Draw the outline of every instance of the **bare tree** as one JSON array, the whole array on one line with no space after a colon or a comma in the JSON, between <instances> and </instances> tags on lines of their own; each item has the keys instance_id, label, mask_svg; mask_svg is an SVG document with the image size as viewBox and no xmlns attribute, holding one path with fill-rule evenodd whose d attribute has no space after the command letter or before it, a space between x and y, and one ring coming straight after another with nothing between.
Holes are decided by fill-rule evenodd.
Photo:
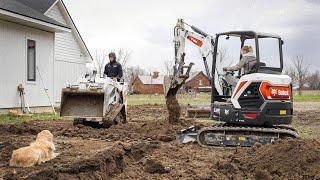
<instances>
[{"instance_id":1,"label":"bare tree","mask_svg":"<svg viewBox=\"0 0 320 180\"><path fill-rule=\"evenodd\" d=\"M94 60L97 68L98 74L101 78L103 75L103 73L104 67L107 62L107 51L102 49L96 49L94 53Z\"/></svg>"},{"instance_id":2,"label":"bare tree","mask_svg":"<svg viewBox=\"0 0 320 180\"><path fill-rule=\"evenodd\" d=\"M124 74L124 78L127 83L128 81L129 89L130 90L131 90L133 81L140 75L146 75L147 73L146 71L138 66L130 66L132 67L127 67L127 72L128 73Z\"/></svg>"},{"instance_id":3,"label":"bare tree","mask_svg":"<svg viewBox=\"0 0 320 180\"><path fill-rule=\"evenodd\" d=\"M218 50L217 64L216 66L220 68L219 69L223 67L227 67L232 65L234 63L229 54L228 49L224 48L222 48Z\"/></svg>"},{"instance_id":4,"label":"bare tree","mask_svg":"<svg viewBox=\"0 0 320 180\"><path fill-rule=\"evenodd\" d=\"M316 71L312 73L307 77L307 85L313 90L319 90L320 88L320 75L319 71Z\"/></svg>"},{"instance_id":5,"label":"bare tree","mask_svg":"<svg viewBox=\"0 0 320 180\"><path fill-rule=\"evenodd\" d=\"M298 85L298 94L301 95L303 86L306 84L308 76L309 70L309 65L305 64L303 56L295 56L292 60L293 65L288 68L285 73L291 77L293 81L293 85L294 83L297 87Z\"/></svg>"},{"instance_id":6,"label":"bare tree","mask_svg":"<svg viewBox=\"0 0 320 180\"><path fill-rule=\"evenodd\" d=\"M173 75L173 74L174 68L173 70L174 65L174 61L172 60L173 61L168 60L166 61L164 61L165 73L167 76L172 75Z\"/></svg>"}]
</instances>

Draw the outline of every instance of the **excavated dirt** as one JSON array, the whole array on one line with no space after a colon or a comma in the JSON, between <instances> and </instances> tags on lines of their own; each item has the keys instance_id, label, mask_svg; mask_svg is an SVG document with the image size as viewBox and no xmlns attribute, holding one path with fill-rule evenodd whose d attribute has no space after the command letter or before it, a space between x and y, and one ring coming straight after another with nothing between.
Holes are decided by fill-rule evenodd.
<instances>
[{"instance_id":1,"label":"excavated dirt","mask_svg":"<svg viewBox=\"0 0 320 180\"><path fill-rule=\"evenodd\" d=\"M295 117L296 116L298 120L297 122L298 124L313 125L320 125L320 120L319 111L313 110L309 110L307 111L298 111L295 113Z\"/></svg>"},{"instance_id":2,"label":"excavated dirt","mask_svg":"<svg viewBox=\"0 0 320 180\"><path fill-rule=\"evenodd\" d=\"M265 146L257 145L251 148L228 148L224 147L208 148L203 148L195 144L180 145L175 140L176 131L194 124L201 125L192 119L180 119L181 123L173 124L169 123L166 118L167 114L166 107L162 105L129 106L128 123L116 125L106 129L96 129L80 125L74 127L71 121L62 120L48 121L35 121L18 124L0 124L0 179L93 179L215 179L320 179L320 142L314 139L294 140L286 140ZM8 163L13 150L27 145L35 139L37 133L44 129L48 129L54 134L57 151L60 155L56 158L48 162L29 168L21 168L9 167ZM304 127L309 127L304 119L317 119L317 113L297 112L295 122L301 122ZM310 125L314 126L318 122L314 120Z\"/></svg>"},{"instance_id":3,"label":"excavated dirt","mask_svg":"<svg viewBox=\"0 0 320 180\"><path fill-rule=\"evenodd\" d=\"M255 146L249 149L241 149L229 157L230 159L226 162L222 163L221 169L228 171L238 171L244 173L241 175L249 178L264 179L273 179L271 178L280 179L320 179L320 142L315 140L282 140L273 144L262 146Z\"/></svg>"}]
</instances>

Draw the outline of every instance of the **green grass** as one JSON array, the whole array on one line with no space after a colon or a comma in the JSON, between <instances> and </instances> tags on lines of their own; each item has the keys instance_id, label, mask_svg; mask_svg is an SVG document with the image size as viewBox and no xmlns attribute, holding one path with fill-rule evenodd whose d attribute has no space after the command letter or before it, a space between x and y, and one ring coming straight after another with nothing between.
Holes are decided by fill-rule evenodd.
<instances>
[{"instance_id":1,"label":"green grass","mask_svg":"<svg viewBox=\"0 0 320 180\"><path fill-rule=\"evenodd\" d=\"M131 105L156 104L165 104L165 99L163 94L155 95L137 94L133 94L135 95L129 95L128 100L128 104ZM191 104L195 105L210 104L211 97L211 93L200 93L196 94L178 94L178 100L180 104L184 105ZM301 94L303 95L298 95L295 91L294 96L294 101L303 102L320 102L320 91L305 91Z\"/></svg>"},{"instance_id":2,"label":"green grass","mask_svg":"<svg viewBox=\"0 0 320 180\"><path fill-rule=\"evenodd\" d=\"M128 100L128 105L134 105L153 104L165 104L165 98L163 94L155 95L148 95L140 94L137 94L133 95L129 95ZM211 97L209 93L201 93L197 94L178 94L178 100L181 105L193 104L194 105L210 104L210 101Z\"/></svg>"},{"instance_id":3,"label":"green grass","mask_svg":"<svg viewBox=\"0 0 320 180\"><path fill-rule=\"evenodd\" d=\"M9 115L0 115L0 124L9 123L20 123L35 120L54 120L59 119L59 115L58 114L50 113L37 113L39 114L34 114L31 116L27 116L21 117Z\"/></svg>"},{"instance_id":4,"label":"green grass","mask_svg":"<svg viewBox=\"0 0 320 180\"><path fill-rule=\"evenodd\" d=\"M42 113L38 114L33 114L33 116L29 117L19 117L7 115L0 115L0 124L3 123L17 123L35 120L53 120L58 119L60 118L58 114L48 113ZM209 105L211 100L211 94L209 93L199 93L197 94L178 94L178 100L181 105L185 105L189 104L196 105ZM154 104L158 104L162 105L165 104L165 99L163 94L155 95L145 95L141 94L139 95L129 95L128 100L128 105L140 105L149 104L153 105ZM295 91L294 100L294 101L303 102L320 102L320 91L304 91L300 97Z\"/></svg>"},{"instance_id":5,"label":"green grass","mask_svg":"<svg viewBox=\"0 0 320 180\"><path fill-rule=\"evenodd\" d=\"M303 102L320 102L320 94L304 94L300 95L294 95L294 101Z\"/></svg>"}]
</instances>

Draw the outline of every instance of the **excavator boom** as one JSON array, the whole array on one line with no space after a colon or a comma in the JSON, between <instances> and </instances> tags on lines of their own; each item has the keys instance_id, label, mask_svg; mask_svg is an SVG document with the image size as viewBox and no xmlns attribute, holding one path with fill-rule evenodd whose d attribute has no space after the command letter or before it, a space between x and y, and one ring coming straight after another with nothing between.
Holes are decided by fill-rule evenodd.
<instances>
[{"instance_id":1,"label":"excavator boom","mask_svg":"<svg viewBox=\"0 0 320 180\"><path fill-rule=\"evenodd\" d=\"M207 76L211 79L211 76L207 62L207 59L211 57L212 59L213 46L213 42L212 37L198 28L193 26L191 26L186 23L181 19L179 19L174 29L174 37L175 59L174 72L172 76L167 81L166 85L165 94L166 98L169 97L175 97L179 89L184 85L190 74L191 69L194 63L189 63L189 65L185 65L185 46L186 40L188 40L198 47L201 54L202 55ZM187 30L185 26L190 27L191 31Z\"/></svg>"}]
</instances>

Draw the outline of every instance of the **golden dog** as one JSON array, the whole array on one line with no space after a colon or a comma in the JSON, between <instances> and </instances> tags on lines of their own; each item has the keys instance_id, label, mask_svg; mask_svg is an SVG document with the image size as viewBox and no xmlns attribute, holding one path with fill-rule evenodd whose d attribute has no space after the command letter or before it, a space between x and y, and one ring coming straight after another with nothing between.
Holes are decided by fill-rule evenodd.
<instances>
[{"instance_id":1,"label":"golden dog","mask_svg":"<svg viewBox=\"0 0 320 180\"><path fill-rule=\"evenodd\" d=\"M29 146L20 148L21 149L14 150L10 161L10 166L23 167L30 167L37 164L40 164L47 161L55 158L58 154L53 152L56 150L53 141L53 137L52 133L48 130L44 130L37 134L36 141L31 143Z\"/></svg>"}]
</instances>

